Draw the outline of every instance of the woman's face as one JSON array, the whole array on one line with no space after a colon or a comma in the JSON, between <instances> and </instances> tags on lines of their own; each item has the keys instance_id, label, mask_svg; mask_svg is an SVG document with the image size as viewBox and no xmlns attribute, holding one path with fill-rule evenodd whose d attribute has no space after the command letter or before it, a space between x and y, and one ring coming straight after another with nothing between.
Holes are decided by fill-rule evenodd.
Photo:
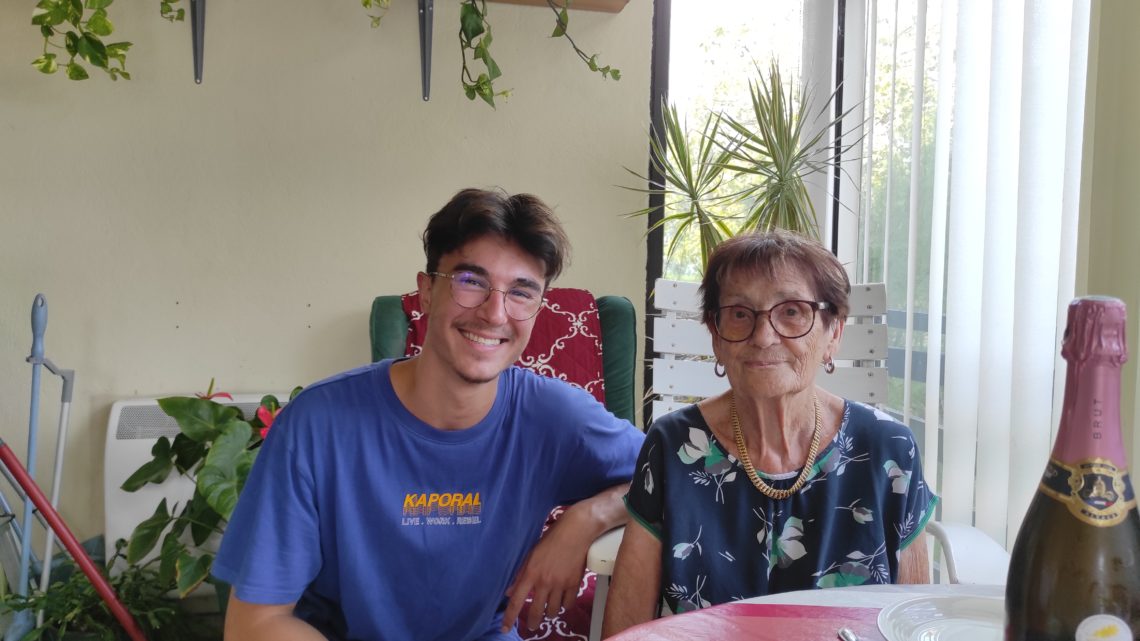
<instances>
[{"instance_id":1,"label":"woman's face","mask_svg":"<svg viewBox=\"0 0 1140 641\"><path fill-rule=\"evenodd\" d=\"M719 337L714 326L710 325L715 356L724 366L732 388L763 399L797 393L812 386L819 366L827 356L835 354L842 334L842 324L835 321L829 324L818 311L814 323L808 334L797 338L785 338L776 333L766 314L758 315L751 337L739 342L729 342ZM719 306L737 305L760 311L790 300L818 301L817 293L806 278L793 268L778 267L770 280L756 272L737 270L730 272L721 288Z\"/></svg>"}]
</instances>

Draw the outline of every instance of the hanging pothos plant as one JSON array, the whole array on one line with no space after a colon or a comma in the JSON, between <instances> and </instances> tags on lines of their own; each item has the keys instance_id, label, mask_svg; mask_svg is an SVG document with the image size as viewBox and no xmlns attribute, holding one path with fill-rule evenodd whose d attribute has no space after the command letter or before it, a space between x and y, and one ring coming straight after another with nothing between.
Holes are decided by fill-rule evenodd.
<instances>
[{"instance_id":1,"label":"hanging pothos plant","mask_svg":"<svg viewBox=\"0 0 1140 641\"><path fill-rule=\"evenodd\" d=\"M477 95L494 108L495 96L509 96L509 90L495 92L494 81L502 75L500 69L490 53L490 46L492 42L491 26L487 19L486 0L462 0L460 8L460 28L459 37L463 62L461 80L467 98L473 101ZM576 53L591 70L600 74L605 78L620 80L620 70L607 65L599 65L596 54L586 54L574 41L567 32L569 18L567 10L570 0L561 8L552 0L545 1L555 16L555 27L550 37L564 37ZM469 56L472 63L478 59L485 69L476 76L469 67ZM361 0L366 3L378 0Z\"/></svg>"},{"instance_id":2,"label":"hanging pothos plant","mask_svg":"<svg viewBox=\"0 0 1140 641\"><path fill-rule=\"evenodd\" d=\"M114 80L131 77L126 68L126 53L133 44L129 42L104 43L105 39L113 33L114 27L108 15L108 8L115 0L38 0L31 23L38 27L44 38L43 54L31 63L44 74L55 74L62 66L69 79L85 80L90 76L83 63L103 70ZM491 54L492 34L485 0L460 0L460 26L458 34L462 58L461 83L468 100L478 97L493 107L495 96L509 96L509 90L496 90L494 83L503 73ZM565 6L560 6L553 0L545 0L555 17L555 24L551 37L564 37L589 69L615 81L620 80L620 69L598 63L598 54L586 54L568 34L570 0L565 0ZM379 27L392 0L360 0L374 28ZM177 6L181 0L159 0L160 16L172 22L185 20L185 9ZM66 62L62 61L60 52L67 52Z\"/></svg>"},{"instance_id":3,"label":"hanging pothos plant","mask_svg":"<svg viewBox=\"0 0 1140 641\"><path fill-rule=\"evenodd\" d=\"M61 63L58 52L51 49L66 51L68 58L63 67L68 78L75 80L86 80L89 75L81 60L102 69L115 81L120 77L130 79L130 74L125 70L126 54L132 44L128 42L106 43L102 40L115 31L106 11L114 0L52 0L39 0L33 13L32 24L38 27L44 39L43 54L31 63L44 74L54 74L59 70ZM169 1L163 0L162 4L165 17Z\"/></svg>"}]
</instances>

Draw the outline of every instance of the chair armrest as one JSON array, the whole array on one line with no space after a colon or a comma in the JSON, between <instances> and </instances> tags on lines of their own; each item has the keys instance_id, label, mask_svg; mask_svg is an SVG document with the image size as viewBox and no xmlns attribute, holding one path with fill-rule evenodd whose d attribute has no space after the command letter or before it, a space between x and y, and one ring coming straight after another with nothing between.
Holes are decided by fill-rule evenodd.
<instances>
[{"instance_id":1,"label":"chair armrest","mask_svg":"<svg viewBox=\"0 0 1140 641\"><path fill-rule=\"evenodd\" d=\"M1000 544L978 528L960 523L929 521L925 529L941 544L945 561L945 569L951 583L1005 585L1007 578L1010 555Z\"/></svg>"},{"instance_id":2,"label":"chair armrest","mask_svg":"<svg viewBox=\"0 0 1140 641\"><path fill-rule=\"evenodd\" d=\"M586 565L586 569L599 575L608 577L612 575L618 551L624 535L625 526L621 526L603 534L595 540L588 550Z\"/></svg>"},{"instance_id":3,"label":"chair armrest","mask_svg":"<svg viewBox=\"0 0 1140 641\"><path fill-rule=\"evenodd\" d=\"M371 361L375 362L387 358L397 358L405 355L406 344L409 324L403 309L401 295L396 295L377 296L373 302L371 310L369 332L371 347Z\"/></svg>"}]
</instances>

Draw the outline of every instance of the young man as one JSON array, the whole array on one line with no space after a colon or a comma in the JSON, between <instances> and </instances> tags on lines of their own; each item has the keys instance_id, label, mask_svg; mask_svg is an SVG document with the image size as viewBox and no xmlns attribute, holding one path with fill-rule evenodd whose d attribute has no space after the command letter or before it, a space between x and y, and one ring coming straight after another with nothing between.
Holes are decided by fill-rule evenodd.
<instances>
[{"instance_id":1,"label":"young man","mask_svg":"<svg viewBox=\"0 0 1140 641\"><path fill-rule=\"evenodd\" d=\"M416 278L428 325L421 353L414 358L376 363L312 385L289 404L275 422L244 489L213 566L214 575L234 586L224 627L227 641L354 640L516 640L515 621L529 592L535 596L528 627L575 600L587 549L595 537L626 520L622 499L644 436L633 426L614 417L584 391L512 366L528 342L546 287L559 274L569 245L552 212L538 198L469 189L461 192L431 218L423 237L428 268ZM540 541L540 528L552 506L577 501Z\"/></svg>"}]
</instances>

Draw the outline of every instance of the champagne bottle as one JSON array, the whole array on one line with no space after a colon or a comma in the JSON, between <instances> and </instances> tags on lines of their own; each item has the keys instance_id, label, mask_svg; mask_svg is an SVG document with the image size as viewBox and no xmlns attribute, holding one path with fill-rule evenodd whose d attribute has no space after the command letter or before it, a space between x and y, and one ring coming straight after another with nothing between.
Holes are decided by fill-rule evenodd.
<instances>
[{"instance_id":1,"label":"champagne bottle","mask_svg":"<svg viewBox=\"0 0 1140 641\"><path fill-rule=\"evenodd\" d=\"M1052 454L1013 547L1006 591L1005 641L1140 641L1140 518L1127 470L1120 425L1120 368L1127 358L1125 337L1126 311L1121 300L1105 297L1084 297L1071 302L1061 351L1068 365L1060 427Z\"/></svg>"}]
</instances>

